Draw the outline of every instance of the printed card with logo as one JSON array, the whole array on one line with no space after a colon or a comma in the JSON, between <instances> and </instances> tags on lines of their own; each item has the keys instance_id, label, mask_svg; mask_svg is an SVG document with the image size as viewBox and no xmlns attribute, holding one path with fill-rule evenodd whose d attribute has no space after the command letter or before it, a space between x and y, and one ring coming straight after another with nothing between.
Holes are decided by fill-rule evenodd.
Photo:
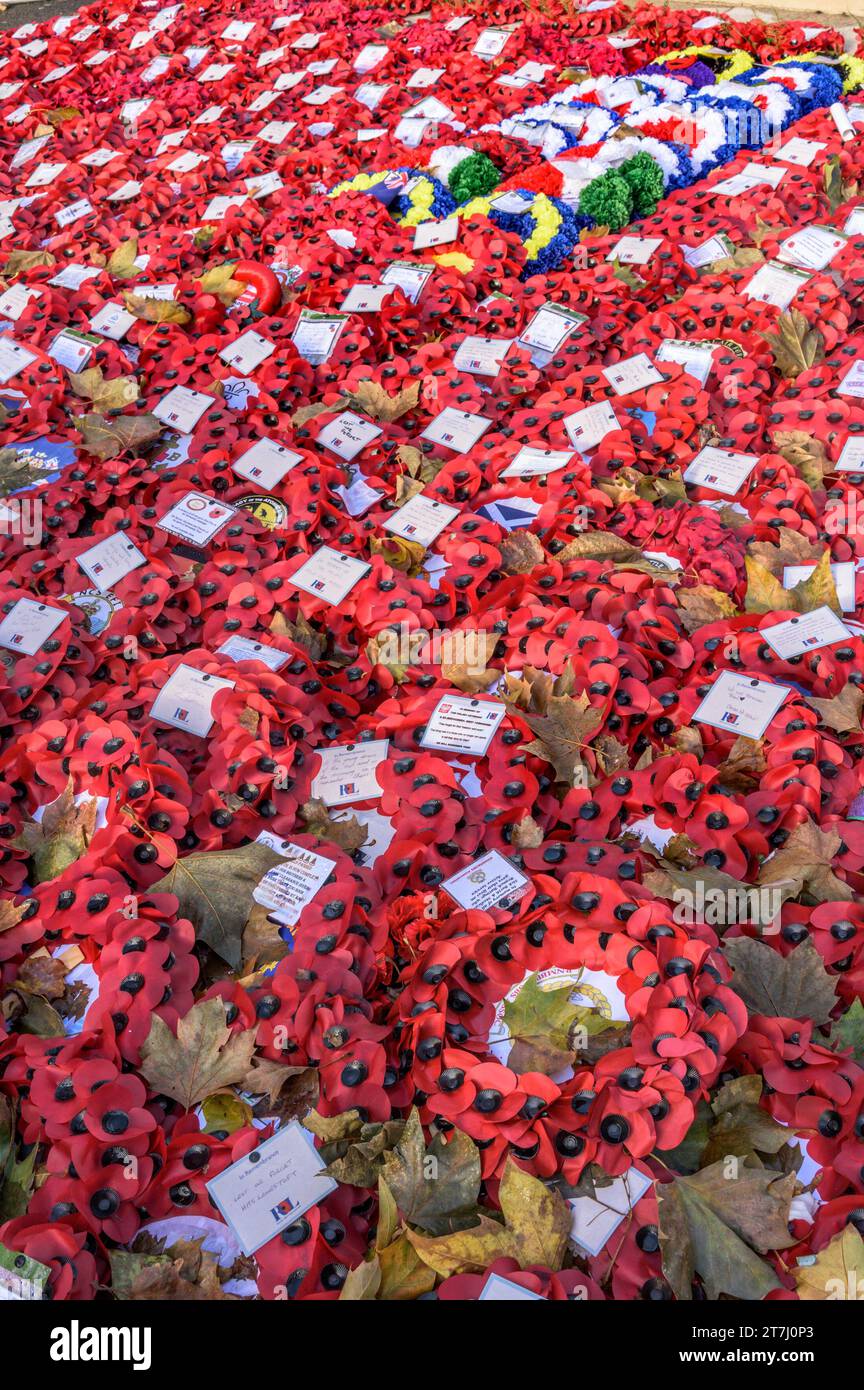
<instances>
[{"instance_id":1,"label":"printed card with logo","mask_svg":"<svg viewBox=\"0 0 864 1390\"><path fill-rule=\"evenodd\" d=\"M756 739L761 737L787 696L792 693L791 687L780 685L723 670L692 716L694 721L705 723L734 735Z\"/></svg>"},{"instance_id":2,"label":"printed card with logo","mask_svg":"<svg viewBox=\"0 0 864 1390\"><path fill-rule=\"evenodd\" d=\"M421 437L445 446L455 452L462 454L469 452L492 424L491 419L479 414L461 411L453 407L446 407L423 431Z\"/></svg>"},{"instance_id":3,"label":"printed card with logo","mask_svg":"<svg viewBox=\"0 0 864 1390\"><path fill-rule=\"evenodd\" d=\"M100 591L110 590L118 582L135 569L146 563L146 558L136 545L121 531L106 538L78 555L77 564Z\"/></svg>"},{"instance_id":4,"label":"printed card with logo","mask_svg":"<svg viewBox=\"0 0 864 1390\"><path fill-rule=\"evenodd\" d=\"M785 311L810 277L809 273L800 268L775 262L770 262L759 267L756 273L743 290L745 296Z\"/></svg>"},{"instance_id":5,"label":"printed card with logo","mask_svg":"<svg viewBox=\"0 0 864 1390\"><path fill-rule=\"evenodd\" d=\"M864 359L857 359L852 365L837 386L836 390L838 394L858 398L864 397Z\"/></svg>"},{"instance_id":6,"label":"printed card with logo","mask_svg":"<svg viewBox=\"0 0 864 1390\"><path fill-rule=\"evenodd\" d=\"M403 290L410 302L417 303L424 287L434 271L434 265L405 262L392 262L381 274L381 283L396 286Z\"/></svg>"},{"instance_id":7,"label":"printed card with logo","mask_svg":"<svg viewBox=\"0 0 864 1390\"><path fill-rule=\"evenodd\" d=\"M414 250L422 250L442 244L450 243L457 239L460 229L460 220L455 214L441 221L430 221L419 225L415 231Z\"/></svg>"},{"instance_id":8,"label":"printed card with logo","mask_svg":"<svg viewBox=\"0 0 864 1390\"><path fill-rule=\"evenodd\" d=\"M303 309L293 332L292 340L299 355L312 365L320 365L327 361L347 321L347 317L342 314L325 314Z\"/></svg>"},{"instance_id":9,"label":"printed card with logo","mask_svg":"<svg viewBox=\"0 0 864 1390\"><path fill-rule=\"evenodd\" d=\"M366 313L379 311L386 296L392 292L392 286L388 285L361 284L352 285L340 307L341 311L345 313Z\"/></svg>"},{"instance_id":10,"label":"printed card with logo","mask_svg":"<svg viewBox=\"0 0 864 1390\"><path fill-rule=\"evenodd\" d=\"M359 453L383 433L381 428L351 410L343 412L323 428L317 438L317 443L347 461L353 460Z\"/></svg>"},{"instance_id":11,"label":"printed card with logo","mask_svg":"<svg viewBox=\"0 0 864 1390\"><path fill-rule=\"evenodd\" d=\"M518 343L532 350L532 362L538 366L544 365L561 345L585 322L586 316L552 303L546 303L536 312L519 336Z\"/></svg>"},{"instance_id":12,"label":"printed card with logo","mask_svg":"<svg viewBox=\"0 0 864 1390\"><path fill-rule=\"evenodd\" d=\"M479 756L485 755L497 730L506 714L506 707L500 702L453 694L444 696L435 707L427 723L421 744L425 748L472 754Z\"/></svg>"},{"instance_id":13,"label":"printed card with logo","mask_svg":"<svg viewBox=\"0 0 864 1390\"><path fill-rule=\"evenodd\" d=\"M405 539L428 547L459 514L459 509L419 493L390 515L382 523L383 528Z\"/></svg>"},{"instance_id":14,"label":"printed card with logo","mask_svg":"<svg viewBox=\"0 0 864 1390\"><path fill-rule=\"evenodd\" d=\"M218 403L215 397L183 386L175 386L155 406L153 412L160 421L181 433L188 434L192 433L206 410Z\"/></svg>"},{"instance_id":15,"label":"printed card with logo","mask_svg":"<svg viewBox=\"0 0 864 1390\"><path fill-rule=\"evenodd\" d=\"M274 440L265 437L258 440L249 448L231 463L232 470L239 476L249 480L268 490L276 486L287 473L300 462L303 456Z\"/></svg>"},{"instance_id":16,"label":"printed card with logo","mask_svg":"<svg viewBox=\"0 0 864 1390\"><path fill-rule=\"evenodd\" d=\"M305 1212L329 1195L338 1185L334 1179L320 1175L323 1164L312 1137L295 1119L266 1141L206 1183L207 1191L248 1257L287 1227L297 1222Z\"/></svg>"},{"instance_id":17,"label":"printed card with logo","mask_svg":"<svg viewBox=\"0 0 864 1390\"><path fill-rule=\"evenodd\" d=\"M323 801L329 808L381 797L381 788L376 776L376 769L388 757L389 739L356 742L343 746L318 749L320 767L312 782L312 797Z\"/></svg>"},{"instance_id":18,"label":"printed card with logo","mask_svg":"<svg viewBox=\"0 0 864 1390\"><path fill-rule=\"evenodd\" d=\"M201 545L208 543L236 513L236 509L204 494L190 491L155 523L160 528L190 543Z\"/></svg>"},{"instance_id":19,"label":"printed card with logo","mask_svg":"<svg viewBox=\"0 0 864 1390\"><path fill-rule=\"evenodd\" d=\"M454 355L454 366L461 371L466 371L476 376L498 377L502 362L512 344L512 339L498 339L475 336L468 336L461 342Z\"/></svg>"},{"instance_id":20,"label":"printed card with logo","mask_svg":"<svg viewBox=\"0 0 864 1390\"><path fill-rule=\"evenodd\" d=\"M532 888L531 880L523 874L499 851L493 850L442 882L440 886L461 906L467 909L484 910L501 905L512 906Z\"/></svg>"},{"instance_id":21,"label":"printed card with logo","mask_svg":"<svg viewBox=\"0 0 864 1390\"><path fill-rule=\"evenodd\" d=\"M823 606L811 612L762 628L761 635L772 650L782 659L786 660L843 641L851 641L853 633L829 607Z\"/></svg>"},{"instance_id":22,"label":"printed card with logo","mask_svg":"<svg viewBox=\"0 0 864 1390\"><path fill-rule=\"evenodd\" d=\"M678 363L704 387L712 369L713 363L713 355L716 345L709 343L685 340L664 340L656 352L657 363L670 361Z\"/></svg>"},{"instance_id":23,"label":"printed card with logo","mask_svg":"<svg viewBox=\"0 0 864 1390\"><path fill-rule=\"evenodd\" d=\"M623 265L648 265L662 244L662 238L646 238L629 235L621 236L606 258L607 261L615 261Z\"/></svg>"},{"instance_id":24,"label":"printed card with logo","mask_svg":"<svg viewBox=\"0 0 864 1390\"><path fill-rule=\"evenodd\" d=\"M245 374L251 373L275 352L275 346L270 340L251 330L247 330L219 352L219 357L228 365Z\"/></svg>"},{"instance_id":25,"label":"printed card with logo","mask_svg":"<svg viewBox=\"0 0 864 1390\"><path fill-rule=\"evenodd\" d=\"M0 384L4 384L22 372L37 359L35 355L9 337L1 337L0 342Z\"/></svg>"},{"instance_id":26,"label":"printed card with logo","mask_svg":"<svg viewBox=\"0 0 864 1390\"><path fill-rule=\"evenodd\" d=\"M370 566L361 560L327 546L322 546L301 565L291 578L291 585L332 605L338 605L369 570Z\"/></svg>"},{"instance_id":27,"label":"printed card with logo","mask_svg":"<svg viewBox=\"0 0 864 1390\"><path fill-rule=\"evenodd\" d=\"M0 622L0 647L25 655L35 655L67 616L67 612L28 598L18 600Z\"/></svg>"},{"instance_id":28,"label":"printed card with logo","mask_svg":"<svg viewBox=\"0 0 864 1390\"><path fill-rule=\"evenodd\" d=\"M471 51L476 56L488 59L499 55L503 50L511 36L510 30L498 28L489 28L482 31Z\"/></svg>"},{"instance_id":29,"label":"printed card with logo","mask_svg":"<svg viewBox=\"0 0 864 1390\"><path fill-rule=\"evenodd\" d=\"M219 690L234 688L234 681L201 671L182 662L169 678L156 698L150 710L150 718L201 737L206 737L213 725L211 707L213 698Z\"/></svg>"},{"instance_id":30,"label":"printed card with logo","mask_svg":"<svg viewBox=\"0 0 864 1390\"><path fill-rule=\"evenodd\" d=\"M713 491L734 497L758 463L758 456L746 454L706 445L693 459L683 474L683 482L709 488Z\"/></svg>"},{"instance_id":31,"label":"printed card with logo","mask_svg":"<svg viewBox=\"0 0 864 1390\"><path fill-rule=\"evenodd\" d=\"M603 369L603 374L618 395L625 396L646 388L663 380L662 374L645 353L639 353Z\"/></svg>"},{"instance_id":32,"label":"printed card with logo","mask_svg":"<svg viewBox=\"0 0 864 1390\"><path fill-rule=\"evenodd\" d=\"M568 436L575 449L583 453L594 448L611 432L622 429L622 426L610 401L601 401L573 413L563 421Z\"/></svg>"},{"instance_id":33,"label":"printed card with logo","mask_svg":"<svg viewBox=\"0 0 864 1390\"><path fill-rule=\"evenodd\" d=\"M835 472L864 472L864 437L850 437L845 442L835 467Z\"/></svg>"}]
</instances>

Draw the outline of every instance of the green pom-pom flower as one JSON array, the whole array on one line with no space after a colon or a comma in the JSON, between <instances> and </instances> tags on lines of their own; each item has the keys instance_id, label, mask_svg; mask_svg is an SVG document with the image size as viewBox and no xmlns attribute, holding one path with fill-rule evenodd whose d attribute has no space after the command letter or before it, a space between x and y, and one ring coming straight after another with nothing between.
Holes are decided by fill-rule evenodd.
<instances>
[{"instance_id":1,"label":"green pom-pom flower","mask_svg":"<svg viewBox=\"0 0 864 1390\"><path fill-rule=\"evenodd\" d=\"M451 171L448 180L449 189L458 202L462 203L476 197L485 197L501 183L502 174L483 152L475 152L458 163Z\"/></svg>"},{"instance_id":2,"label":"green pom-pom flower","mask_svg":"<svg viewBox=\"0 0 864 1390\"><path fill-rule=\"evenodd\" d=\"M581 193L579 203L579 214L591 217L597 226L607 226L611 231L617 231L626 226L631 219L633 204L632 194L628 182L615 171L608 171L587 184Z\"/></svg>"},{"instance_id":3,"label":"green pom-pom flower","mask_svg":"<svg viewBox=\"0 0 864 1390\"><path fill-rule=\"evenodd\" d=\"M633 156L620 166L618 172L626 182L631 192L634 216L652 216L664 191L664 182L662 170L654 158L644 151Z\"/></svg>"}]
</instances>

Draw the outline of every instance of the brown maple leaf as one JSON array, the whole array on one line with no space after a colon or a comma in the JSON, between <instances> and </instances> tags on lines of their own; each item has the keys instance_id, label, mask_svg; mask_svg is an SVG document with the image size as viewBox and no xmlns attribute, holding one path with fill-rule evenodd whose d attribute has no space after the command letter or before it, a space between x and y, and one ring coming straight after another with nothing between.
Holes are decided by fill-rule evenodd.
<instances>
[{"instance_id":1,"label":"brown maple leaf","mask_svg":"<svg viewBox=\"0 0 864 1390\"><path fill-rule=\"evenodd\" d=\"M52 957L46 953L34 955L26 959L18 974L18 982L30 991L50 1000L60 999L65 991L65 980L67 968L62 959Z\"/></svg>"},{"instance_id":2,"label":"brown maple leaf","mask_svg":"<svg viewBox=\"0 0 864 1390\"><path fill-rule=\"evenodd\" d=\"M196 1003L178 1023L176 1036L157 1013L153 1017L149 1034L141 1049L140 1071L155 1092L169 1096L188 1111L214 1093L245 1081L248 1074L255 1045L255 1028L232 1035L226 1021L225 1005L221 998L213 998Z\"/></svg>"},{"instance_id":3,"label":"brown maple leaf","mask_svg":"<svg viewBox=\"0 0 864 1390\"><path fill-rule=\"evenodd\" d=\"M777 431L773 436L773 441L776 451L797 469L811 490L817 490L823 486L824 473L831 470L832 465L827 461L824 444L817 438L800 430Z\"/></svg>"},{"instance_id":4,"label":"brown maple leaf","mask_svg":"<svg viewBox=\"0 0 864 1390\"><path fill-rule=\"evenodd\" d=\"M20 921L26 909L26 904L16 905L8 899L0 901L0 933L10 930Z\"/></svg>"},{"instance_id":5,"label":"brown maple leaf","mask_svg":"<svg viewBox=\"0 0 864 1390\"><path fill-rule=\"evenodd\" d=\"M710 585L700 584L689 589L679 590L676 596L679 609L678 615L685 631L689 635L706 625L736 616L737 608L733 600L726 594Z\"/></svg>"},{"instance_id":6,"label":"brown maple leaf","mask_svg":"<svg viewBox=\"0 0 864 1390\"><path fill-rule=\"evenodd\" d=\"M460 662L441 662L441 678L465 694L476 694L489 689L490 685L500 677L501 671L493 668L488 668L487 663L493 655L498 643L498 635L493 632L477 632L472 635L473 650L470 661L466 659Z\"/></svg>"},{"instance_id":7,"label":"brown maple leaf","mask_svg":"<svg viewBox=\"0 0 864 1390\"><path fill-rule=\"evenodd\" d=\"M826 551L806 578L787 590L778 578L757 561L749 556L745 557L748 584L745 599L745 612L759 614L783 611L807 613L826 605L839 616L841 609L831 568L831 554Z\"/></svg>"},{"instance_id":8,"label":"brown maple leaf","mask_svg":"<svg viewBox=\"0 0 864 1390\"><path fill-rule=\"evenodd\" d=\"M572 786L576 783L576 769L584 766L582 755L588 745L588 739L601 723L603 717L601 709L592 706L588 694L584 692L577 698L566 696L553 696L549 699L546 714L542 716L526 715L525 721L536 737L532 743L526 746L527 751L551 763L555 769L556 779Z\"/></svg>"},{"instance_id":9,"label":"brown maple leaf","mask_svg":"<svg viewBox=\"0 0 864 1390\"><path fill-rule=\"evenodd\" d=\"M528 573L538 565L544 562L545 556L542 545L536 535L524 529L518 529L501 539L498 546L501 554L501 569L507 574Z\"/></svg>"},{"instance_id":10,"label":"brown maple leaf","mask_svg":"<svg viewBox=\"0 0 864 1390\"><path fill-rule=\"evenodd\" d=\"M420 383L416 381L404 388L394 397L378 384L368 380L361 382L347 397L349 405L374 420L386 423L395 421L415 408L419 401Z\"/></svg>"},{"instance_id":11,"label":"brown maple leaf","mask_svg":"<svg viewBox=\"0 0 864 1390\"><path fill-rule=\"evenodd\" d=\"M739 737L733 745L725 761L719 765L717 771L723 786L731 791L748 793L757 785L766 767L766 761L764 753L764 740L744 737Z\"/></svg>"},{"instance_id":12,"label":"brown maple leaf","mask_svg":"<svg viewBox=\"0 0 864 1390\"><path fill-rule=\"evenodd\" d=\"M805 695L805 701L818 712L824 726L838 733L853 732L860 732L862 728L861 715L864 704L864 693L858 686L849 681L837 695L827 700Z\"/></svg>"},{"instance_id":13,"label":"brown maple leaf","mask_svg":"<svg viewBox=\"0 0 864 1390\"><path fill-rule=\"evenodd\" d=\"M774 533L777 543L767 541L753 542L748 546L748 554L761 565L776 576L781 576L785 567L789 566L816 563L824 553L824 544L810 541L802 534L788 527L782 527Z\"/></svg>"},{"instance_id":14,"label":"brown maple leaf","mask_svg":"<svg viewBox=\"0 0 864 1390\"><path fill-rule=\"evenodd\" d=\"M26 823L13 844L28 854L33 861L35 882L41 883L54 879L86 852L94 833L98 804L94 798L83 799L76 807L73 781L70 777L62 795L45 808L41 821Z\"/></svg>"},{"instance_id":15,"label":"brown maple leaf","mask_svg":"<svg viewBox=\"0 0 864 1390\"><path fill-rule=\"evenodd\" d=\"M793 884L795 895L805 892L817 902L852 900L854 895L850 887L833 873L832 864L839 850L842 837L835 831L823 831L809 818L794 828L784 845L762 864L759 876L759 885Z\"/></svg>"},{"instance_id":16,"label":"brown maple leaf","mask_svg":"<svg viewBox=\"0 0 864 1390\"><path fill-rule=\"evenodd\" d=\"M306 830L320 839L336 844L349 854L360 848L368 840L368 829L357 820L356 816L352 815L343 820L331 820L325 803L318 799L309 799L300 809L300 814L304 821Z\"/></svg>"}]
</instances>

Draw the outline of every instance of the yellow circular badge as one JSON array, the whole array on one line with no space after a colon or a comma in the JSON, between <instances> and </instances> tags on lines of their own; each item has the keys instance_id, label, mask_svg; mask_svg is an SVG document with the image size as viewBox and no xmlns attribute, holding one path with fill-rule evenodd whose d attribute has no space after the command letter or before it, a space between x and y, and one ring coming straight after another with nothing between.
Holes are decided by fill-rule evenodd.
<instances>
[{"instance_id":1,"label":"yellow circular badge","mask_svg":"<svg viewBox=\"0 0 864 1390\"><path fill-rule=\"evenodd\" d=\"M235 505L255 516L267 529L272 530L278 529L286 524L288 517L288 509L282 501L269 495L256 495L252 494L241 499Z\"/></svg>"}]
</instances>

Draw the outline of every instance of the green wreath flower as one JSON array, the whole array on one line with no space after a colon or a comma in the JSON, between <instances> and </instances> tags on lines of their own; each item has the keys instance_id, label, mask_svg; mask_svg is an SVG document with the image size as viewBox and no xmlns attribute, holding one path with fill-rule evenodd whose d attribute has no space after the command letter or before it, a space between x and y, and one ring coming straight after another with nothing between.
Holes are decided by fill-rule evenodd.
<instances>
[{"instance_id":1,"label":"green wreath flower","mask_svg":"<svg viewBox=\"0 0 864 1390\"><path fill-rule=\"evenodd\" d=\"M462 160L451 170L448 180L448 186L452 194L460 203L469 199L488 195L501 182L502 174L488 157L481 152L475 152Z\"/></svg>"},{"instance_id":2,"label":"green wreath flower","mask_svg":"<svg viewBox=\"0 0 864 1390\"><path fill-rule=\"evenodd\" d=\"M579 202L579 214L591 217L597 226L607 226L612 231L618 231L628 224L632 216L633 198L629 184L619 173L610 170L591 181L581 192Z\"/></svg>"},{"instance_id":3,"label":"green wreath flower","mask_svg":"<svg viewBox=\"0 0 864 1390\"><path fill-rule=\"evenodd\" d=\"M647 152L641 151L623 163L617 171L626 182L632 195L633 213L637 216L649 216L654 213L664 190L664 180L662 171L656 160Z\"/></svg>"}]
</instances>

